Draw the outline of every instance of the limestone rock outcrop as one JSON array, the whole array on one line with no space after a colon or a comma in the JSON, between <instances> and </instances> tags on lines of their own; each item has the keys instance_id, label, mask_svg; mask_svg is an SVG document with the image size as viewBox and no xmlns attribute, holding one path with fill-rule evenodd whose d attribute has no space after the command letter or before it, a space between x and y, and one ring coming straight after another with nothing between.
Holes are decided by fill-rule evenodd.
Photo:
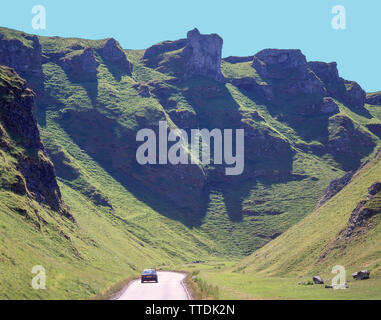
<instances>
[{"instance_id":1,"label":"limestone rock outcrop","mask_svg":"<svg viewBox=\"0 0 381 320\"><path fill-rule=\"evenodd\" d=\"M322 82L309 68L305 57L300 50L291 50L265 49L256 54L254 57L252 65L255 68L259 75L265 79L274 80L286 80L286 82L275 84L279 89L292 95L309 94L324 95L326 91Z\"/></svg>"},{"instance_id":2,"label":"limestone rock outcrop","mask_svg":"<svg viewBox=\"0 0 381 320\"><path fill-rule=\"evenodd\" d=\"M377 214L381 213L380 195L381 191L381 182L374 182L368 189L368 194L365 200L360 201L352 212L348 222L348 227L346 233L346 239L356 232L356 230L362 227L368 227L372 226L369 223L370 218Z\"/></svg>"},{"instance_id":3,"label":"limestone rock outcrop","mask_svg":"<svg viewBox=\"0 0 381 320\"><path fill-rule=\"evenodd\" d=\"M354 108L359 109L363 108L365 103L366 95L365 91L361 88L359 84L353 81L343 80L339 75L336 62L327 63L321 62L308 62L309 66L313 71L323 82L325 87L327 91L327 95L335 98L346 104L350 107Z\"/></svg>"},{"instance_id":4,"label":"limestone rock outcrop","mask_svg":"<svg viewBox=\"0 0 381 320\"><path fill-rule=\"evenodd\" d=\"M25 42L17 39L7 39L0 35L0 65L6 65L13 68L19 75L23 77L27 76L28 77L32 75L38 77L42 77L42 63L41 46L37 36L27 35L24 36Z\"/></svg>"},{"instance_id":5,"label":"limestone rock outcrop","mask_svg":"<svg viewBox=\"0 0 381 320\"><path fill-rule=\"evenodd\" d=\"M207 34L201 34L198 29L195 28L187 33L187 38L174 41L165 41L150 47L144 53L143 58L149 66L157 67L162 64L161 55L167 54L171 52L179 51L175 61L166 68L171 70L177 66L179 70L176 70L176 76L182 79L186 79L193 76L203 76L211 78L218 81L223 81L224 78L221 72L221 59L223 40L219 35L215 34L205 35Z\"/></svg>"},{"instance_id":6,"label":"limestone rock outcrop","mask_svg":"<svg viewBox=\"0 0 381 320\"><path fill-rule=\"evenodd\" d=\"M84 78L95 77L97 72L97 68L99 64L95 57L93 49L89 48L84 48L86 49L81 49L70 52L60 59L59 63L66 73L74 77L84 79Z\"/></svg>"},{"instance_id":7,"label":"limestone rock outcrop","mask_svg":"<svg viewBox=\"0 0 381 320\"><path fill-rule=\"evenodd\" d=\"M324 97L323 100L323 102L321 106L321 112L326 113L338 113L339 111L339 107L335 101L330 97Z\"/></svg>"},{"instance_id":8,"label":"limestone rock outcrop","mask_svg":"<svg viewBox=\"0 0 381 320\"><path fill-rule=\"evenodd\" d=\"M125 53L124 52L120 46L120 45L115 39L111 38L106 40L105 45L99 49L98 50L98 51L103 58L107 61L113 63L124 71L130 74L132 71L132 64L128 60Z\"/></svg>"},{"instance_id":9,"label":"limestone rock outcrop","mask_svg":"<svg viewBox=\"0 0 381 320\"><path fill-rule=\"evenodd\" d=\"M223 40L219 35L215 34L205 35L200 33L198 29L193 29L187 33L187 44L182 53L183 57L186 59L185 66L186 75L201 75L212 78L216 80L222 80L223 78L221 71L221 59Z\"/></svg>"},{"instance_id":10,"label":"limestone rock outcrop","mask_svg":"<svg viewBox=\"0 0 381 320\"><path fill-rule=\"evenodd\" d=\"M22 34L19 39L6 38L5 36L0 34L0 65L5 65L12 68L22 77L28 81L28 86L38 92L41 88L43 80L42 61L41 45L37 36L33 35Z\"/></svg>"},{"instance_id":11,"label":"limestone rock outcrop","mask_svg":"<svg viewBox=\"0 0 381 320\"><path fill-rule=\"evenodd\" d=\"M16 193L27 195L37 201L46 204L50 206L52 210L56 211L72 220L75 220L62 202L60 190L56 180L55 170L52 163L47 156L41 141L34 112L35 107L34 100L34 93L26 87L26 81L18 76L15 71L7 67L0 66L0 88L1 92L0 101L0 128L2 128L0 136L0 148L14 157L13 168L19 176L17 184L2 186Z\"/></svg>"}]
</instances>

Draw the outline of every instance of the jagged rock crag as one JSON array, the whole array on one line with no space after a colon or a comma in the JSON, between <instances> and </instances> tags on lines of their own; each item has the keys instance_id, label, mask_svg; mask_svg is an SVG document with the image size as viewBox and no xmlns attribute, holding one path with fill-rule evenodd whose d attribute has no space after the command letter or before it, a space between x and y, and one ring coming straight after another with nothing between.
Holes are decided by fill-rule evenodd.
<instances>
[{"instance_id":1,"label":"jagged rock crag","mask_svg":"<svg viewBox=\"0 0 381 320\"><path fill-rule=\"evenodd\" d=\"M208 77L218 81L223 81L224 78L221 72L221 57L223 40L219 35L215 34L205 35L200 33L198 29L193 29L187 33L187 38L174 41L166 41L155 45L147 49L143 57L151 66L156 66L158 58L160 61L160 55L181 50L178 57L179 63L182 66L180 71L177 75L183 78L188 78L195 75Z\"/></svg>"},{"instance_id":2,"label":"jagged rock crag","mask_svg":"<svg viewBox=\"0 0 381 320\"><path fill-rule=\"evenodd\" d=\"M300 113L305 114L320 112L323 104L323 98L326 94L326 90L322 82L310 68L307 63L306 57L302 54L300 50L289 50L265 49L256 54L253 59L252 66L265 81L269 82L278 103L285 102L293 104L295 109Z\"/></svg>"},{"instance_id":3,"label":"jagged rock crag","mask_svg":"<svg viewBox=\"0 0 381 320\"><path fill-rule=\"evenodd\" d=\"M360 201L352 212L348 222L348 226L345 237L347 238L351 237L356 231L358 229L362 227L369 227L371 226L369 222L370 218L376 215L381 213L381 182L374 182L368 189L368 194L365 200Z\"/></svg>"},{"instance_id":4,"label":"jagged rock crag","mask_svg":"<svg viewBox=\"0 0 381 320\"><path fill-rule=\"evenodd\" d=\"M181 55L185 58L185 76L200 75L212 78L219 81L223 80L220 65L221 67L221 59L223 40L218 34L202 35L196 28L187 33L187 43Z\"/></svg>"},{"instance_id":5,"label":"jagged rock crag","mask_svg":"<svg viewBox=\"0 0 381 320\"><path fill-rule=\"evenodd\" d=\"M253 78L243 78L227 79L227 81L240 88L252 92L258 97L265 98L271 102L278 103L286 101L291 102L294 106L299 107L295 109L298 113L306 115L320 113L337 113L339 108L332 98L336 99L352 108L361 110L364 106L366 95L365 91L355 82L346 80L340 77L335 62L330 63L318 62L314 61L308 62L300 50L288 49L264 49L253 56L243 57L232 57L224 58L223 60L232 64L246 62L252 60L252 66L260 76L268 85L261 84ZM371 101L377 102L376 94Z\"/></svg>"},{"instance_id":6,"label":"jagged rock crag","mask_svg":"<svg viewBox=\"0 0 381 320\"><path fill-rule=\"evenodd\" d=\"M42 86L44 76L42 69L42 57L41 46L38 37L34 35L21 34L20 39L9 39L0 33L0 65L5 65L12 68L22 77L28 81L28 86L36 91L40 91Z\"/></svg>"},{"instance_id":7,"label":"jagged rock crag","mask_svg":"<svg viewBox=\"0 0 381 320\"><path fill-rule=\"evenodd\" d=\"M60 66L64 69L67 74L73 78L85 80L86 79L91 79L95 78L97 72L97 68L99 64L95 57L93 49L89 48L84 48L86 49L81 49L70 52L60 59L59 62Z\"/></svg>"},{"instance_id":8,"label":"jagged rock crag","mask_svg":"<svg viewBox=\"0 0 381 320\"><path fill-rule=\"evenodd\" d=\"M340 191L347 185L348 185L352 178L355 172L356 171L351 171L347 173L342 177L338 179L332 180L329 185L325 190L322 197L320 199L317 203L315 207L315 210L322 206L325 203L334 196Z\"/></svg>"},{"instance_id":9,"label":"jagged rock crag","mask_svg":"<svg viewBox=\"0 0 381 320\"><path fill-rule=\"evenodd\" d=\"M74 221L73 217L61 199L61 194L56 180L55 171L52 163L46 155L40 137L35 117L33 113L35 107L34 102L34 93L26 87L26 82L15 73L15 71L7 67L0 66L0 126L1 130L0 139L0 148L15 157L14 169L18 171L18 178L17 183L2 187L19 194L26 195L34 199L40 203L48 205L53 210Z\"/></svg>"},{"instance_id":10,"label":"jagged rock crag","mask_svg":"<svg viewBox=\"0 0 381 320\"><path fill-rule=\"evenodd\" d=\"M127 74L131 74L132 72L132 63L129 62L124 52L121 48L120 44L115 40L115 39L111 38L106 40L105 45L99 49L98 50L99 54L107 61L105 62L110 62L114 64L123 71L127 73Z\"/></svg>"},{"instance_id":11,"label":"jagged rock crag","mask_svg":"<svg viewBox=\"0 0 381 320\"><path fill-rule=\"evenodd\" d=\"M352 170L348 172L343 176L337 179L332 180L329 185L324 191L322 196L318 201L315 207L315 211L316 210L333 197L338 193L351 182L353 177L369 163L370 163L370 160L365 160L367 161L362 162L360 166L356 169ZM379 155L381 150L381 148L375 156L376 159Z\"/></svg>"},{"instance_id":12,"label":"jagged rock crag","mask_svg":"<svg viewBox=\"0 0 381 320\"><path fill-rule=\"evenodd\" d=\"M340 77L337 68L337 62L328 63L312 61L307 63L313 71L323 82L326 89L327 95L335 98L341 101L345 104L356 109L361 109L364 107L366 95L365 91L355 82L346 80Z\"/></svg>"}]
</instances>

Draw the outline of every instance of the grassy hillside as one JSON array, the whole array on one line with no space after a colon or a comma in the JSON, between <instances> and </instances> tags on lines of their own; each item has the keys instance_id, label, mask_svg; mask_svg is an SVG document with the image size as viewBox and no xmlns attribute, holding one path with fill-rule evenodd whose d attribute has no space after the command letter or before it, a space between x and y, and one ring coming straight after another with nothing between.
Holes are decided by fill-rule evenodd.
<instances>
[{"instance_id":1,"label":"grassy hillside","mask_svg":"<svg viewBox=\"0 0 381 320\"><path fill-rule=\"evenodd\" d=\"M153 60L144 57L146 50L122 50L114 39L94 40L53 37L38 37L0 27L0 40L6 49L9 41L13 41L20 59L11 60L5 48L0 53L0 60L20 71L36 94L36 115L43 145L54 166L63 201L69 208L75 222L66 221L52 210L1 187L2 200L0 222L6 232L0 234L3 245L0 252L4 257L7 272L0 273L0 298L83 298L98 294L117 282L137 274L145 267L183 263L195 260L238 259L269 243L277 243L281 234L308 215L330 181L359 166L361 162L373 156L380 142L377 128L381 123L379 107L367 105L365 109L358 110L336 99L338 112L303 114L298 108L305 103L310 103L311 97L268 102L255 91L240 86L239 81L248 77L250 84L267 89L271 86L287 87L288 81L271 81L260 76L250 62L234 63L222 61L221 70L227 81L217 81L205 76L184 76L183 47L156 55ZM158 120L167 120L171 128L245 129L248 134L245 143L245 173L240 177L226 177L221 166L209 165L173 166L141 166L136 163L136 131L147 127L157 131ZM36 292L30 289L31 265L40 264L47 268L49 290ZM29 219L18 214L11 203L22 203L31 217L35 206L47 222L37 227ZM9 171L2 168L1 179L7 183L13 178L4 173ZM28 65L34 65L36 70L28 70ZM246 261L249 270L251 256ZM4 157L11 156L4 151Z\"/></svg>"},{"instance_id":2,"label":"grassy hillside","mask_svg":"<svg viewBox=\"0 0 381 320\"><path fill-rule=\"evenodd\" d=\"M360 201L367 199L368 189L375 182L380 182L381 174L381 153L374 159L365 165L354 176L349 184L341 191L318 209L288 230L283 234L234 266L220 270L212 265L201 267L201 277L207 284L219 287L219 298L270 299L380 299L381 271L380 249L381 237L381 211L380 192L374 196L362 208L373 210L376 213L347 237L348 223L352 212ZM314 275L321 275L328 285L335 274L331 274L332 266L341 265L345 267L349 289L343 290L327 290L324 286L300 285L300 282L308 283ZM364 281L356 281L352 279L351 273L365 269L371 271L371 279Z\"/></svg>"},{"instance_id":3,"label":"grassy hillside","mask_svg":"<svg viewBox=\"0 0 381 320\"><path fill-rule=\"evenodd\" d=\"M207 257L218 252L215 244L204 236L169 218L162 216L127 191L99 167L92 159L81 152L62 131L57 135L64 146L71 150L76 159L65 156L65 152L61 150L58 157L59 163L72 161L72 166L66 165L70 173L81 176L70 186L59 182L65 203L70 208L74 221L65 217L47 205L45 201L39 203L23 183L28 178L18 169L30 161L49 161L42 152L26 148L21 136L10 130L12 123L6 121L9 114L2 114L1 131L0 211L0 253L1 264L0 299L48 299L89 298L100 294L116 283L130 277L138 275L143 268L162 265L174 261L190 261ZM1 111L5 112L3 108L10 103L22 110L21 105L32 92L22 88L26 82L7 69L0 67ZM36 265L42 265L46 269L47 283L47 290L33 290L31 286L32 267ZM53 153L58 144L51 146L52 134L45 136L47 150ZM58 172L67 174L64 164L57 166ZM104 198L97 192L100 188L109 198ZM37 151L41 160L33 160ZM81 168L81 163L86 163L87 170ZM14 94L22 89L20 98ZM43 184L48 182L36 180ZM31 122L31 127L37 126Z\"/></svg>"},{"instance_id":4,"label":"grassy hillside","mask_svg":"<svg viewBox=\"0 0 381 320\"><path fill-rule=\"evenodd\" d=\"M275 274L280 275L325 272L335 265L344 265L351 271L361 268L368 268L376 275L380 275L380 250L379 246L381 233L380 232L379 215L373 217L375 227L350 239L346 242L336 241L340 236L340 232L346 228L350 215L360 200L364 200L372 183L380 180L381 174L381 157L379 156L363 167L356 175L351 183L324 205L294 226L276 240L259 250L254 254L244 260L240 266L247 272L258 272L262 274Z\"/></svg>"},{"instance_id":5,"label":"grassy hillside","mask_svg":"<svg viewBox=\"0 0 381 320\"><path fill-rule=\"evenodd\" d=\"M141 53L127 50L127 56L134 65L132 76L124 75L116 79L111 69L100 61L97 77L96 97L92 98L93 84L71 82L59 66L50 62L43 65L45 76L45 91L57 100L48 105L49 99L39 100L41 110L39 116L40 128L48 149L61 148L70 158L77 159L69 164L79 168L80 176L70 181L63 176L62 182L77 189L82 189L84 179L108 198L107 184L101 182L101 174L91 167L95 165L81 154L86 153L109 175L108 181L117 182L123 187L141 201L147 203L162 215L179 221L189 226L196 226L198 231L217 241L220 251L235 255L248 254L285 230L313 208L315 202L330 180L343 174L341 170L313 155L309 155L295 148L296 152L289 163L266 157L256 159L247 171L277 170L286 172L274 177L255 177L244 182L232 179L228 186L218 182L209 184L203 192L202 208L195 211L190 208L180 208L170 203L156 203L154 192L147 197L145 187L124 174L129 168L126 164L133 155L134 149L130 146L134 137L123 131L136 129L142 126L141 121L150 126L163 117L170 119L180 112L189 112L196 114L196 126L228 128L236 126L226 114L241 115L250 119L253 112L257 112L266 119L266 124L253 123L261 130L285 141L298 140L296 132L273 117L263 105L258 105L231 85L224 86L216 82L205 78L189 80L179 85L173 85L161 82L165 75L147 67L137 58ZM161 86L171 94L169 99L175 107L171 108L163 101L150 97L141 97L134 88L137 79L143 78L148 72L150 81L156 81L154 86ZM105 121L117 126L121 138L108 131L108 124L103 128L97 124ZM123 163L113 159L111 152L123 152L124 147L128 148ZM200 87L219 87L220 93L211 95L206 92L200 96ZM121 206L114 200L110 200L113 207L128 208L128 202ZM176 181L166 181L156 180L156 184L175 185ZM88 175L91 170L100 187L95 186ZM255 199L266 198L265 202L257 203ZM304 186L309 186L309 193L305 192ZM56 169L60 170L60 164L56 162ZM46 40L42 39L43 51ZM255 214L262 211L271 213ZM139 168L131 167L139 173ZM79 146L82 153L76 151ZM152 171L144 175L156 173ZM111 183L110 188L115 188ZM96 44L90 44L96 48Z\"/></svg>"}]
</instances>

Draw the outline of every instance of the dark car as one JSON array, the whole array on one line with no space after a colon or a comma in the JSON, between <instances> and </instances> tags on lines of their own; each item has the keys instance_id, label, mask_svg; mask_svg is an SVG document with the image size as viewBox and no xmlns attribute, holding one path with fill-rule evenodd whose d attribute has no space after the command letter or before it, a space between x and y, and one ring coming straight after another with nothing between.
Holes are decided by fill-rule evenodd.
<instances>
[{"instance_id":1,"label":"dark car","mask_svg":"<svg viewBox=\"0 0 381 320\"><path fill-rule=\"evenodd\" d=\"M158 278L157 273L155 269L145 269L142 273L141 277L141 281L142 283L146 281L155 281L156 283L158 282Z\"/></svg>"}]
</instances>

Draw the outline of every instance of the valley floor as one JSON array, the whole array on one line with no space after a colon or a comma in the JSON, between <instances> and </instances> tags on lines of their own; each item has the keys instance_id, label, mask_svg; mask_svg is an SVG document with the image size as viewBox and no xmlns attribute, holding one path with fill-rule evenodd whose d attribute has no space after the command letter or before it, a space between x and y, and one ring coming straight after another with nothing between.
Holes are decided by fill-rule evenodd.
<instances>
[{"instance_id":1,"label":"valley floor","mask_svg":"<svg viewBox=\"0 0 381 320\"><path fill-rule=\"evenodd\" d=\"M209 299L234 300L268 300L266 299L292 300L377 300L381 299L381 279L378 275L368 280L359 281L353 280L349 271L346 278L349 289L341 290L327 289L322 285L301 285L300 282L312 282L312 275L279 277L250 274L246 274L232 268L234 262L226 262L218 261L178 266L179 269L188 271L192 274L193 281L199 285L207 296L209 292ZM335 275L331 274L322 274L323 279L325 279L327 284L331 284L331 278Z\"/></svg>"}]
</instances>

